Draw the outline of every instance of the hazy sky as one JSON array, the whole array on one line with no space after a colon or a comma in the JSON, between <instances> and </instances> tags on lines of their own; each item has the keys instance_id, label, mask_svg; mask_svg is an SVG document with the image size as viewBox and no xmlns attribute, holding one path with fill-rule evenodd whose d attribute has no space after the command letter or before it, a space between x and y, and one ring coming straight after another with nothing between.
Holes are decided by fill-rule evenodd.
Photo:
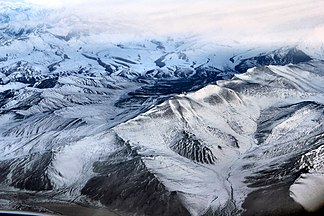
<instances>
[{"instance_id":1,"label":"hazy sky","mask_svg":"<svg viewBox=\"0 0 324 216\"><path fill-rule=\"evenodd\" d=\"M70 12L92 21L100 23L108 29L117 32L119 31L124 34L161 35L166 35L178 33L194 33L206 36L212 38L229 38L240 40L261 42L274 41L296 41L305 37L314 41L322 41L324 37L324 0L318 0L216 0L108 0L25 0L25 1L45 7L54 8L64 8Z\"/></svg>"}]
</instances>

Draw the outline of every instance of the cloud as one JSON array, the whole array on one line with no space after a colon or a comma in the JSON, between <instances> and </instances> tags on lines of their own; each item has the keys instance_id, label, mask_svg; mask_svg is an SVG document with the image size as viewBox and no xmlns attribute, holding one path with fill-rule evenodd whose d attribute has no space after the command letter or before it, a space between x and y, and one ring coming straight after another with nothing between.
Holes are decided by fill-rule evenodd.
<instances>
[{"instance_id":1,"label":"cloud","mask_svg":"<svg viewBox=\"0 0 324 216\"><path fill-rule=\"evenodd\" d=\"M64 7L64 2L59 0L57 1L51 1L47 0L49 1L43 0L26 0L25 2L33 4L42 6L48 8L55 8Z\"/></svg>"},{"instance_id":2,"label":"cloud","mask_svg":"<svg viewBox=\"0 0 324 216\"><path fill-rule=\"evenodd\" d=\"M324 14L322 11L324 7L324 1L320 0L288 0L284 1L280 0L265 1L255 0L182 0L134 0L130 1L126 0L71 0L67 1L61 0L26 0L26 2L43 7L56 9L63 8L70 13L73 13L91 22L100 24L100 27L109 31L132 35L161 35L195 33L211 38L231 38L241 41L257 41L261 42L278 41L298 41L303 37L307 36L317 28L324 24Z\"/></svg>"}]
</instances>

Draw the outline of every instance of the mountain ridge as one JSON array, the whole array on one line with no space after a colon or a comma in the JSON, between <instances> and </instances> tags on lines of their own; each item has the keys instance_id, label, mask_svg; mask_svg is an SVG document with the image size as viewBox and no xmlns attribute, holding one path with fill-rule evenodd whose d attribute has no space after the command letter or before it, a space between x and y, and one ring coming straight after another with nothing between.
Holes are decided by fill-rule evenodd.
<instances>
[{"instance_id":1,"label":"mountain ridge","mask_svg":"<svg viewBox=\"0 0 324 216\"><path fill-rule=\"evenodd\" d=\"M75 16L71 18L58 16L57 24L49 24L40 18L47 16L49 11L34 11L20 6L1 8L0 15L0 172L0 206L17 209L23 205L37 210L41 203L54 201L79 204L91 207L106 207L126 214L153 215L222 215L241 214L246 215L261 214L263 210L268 214L302 214L321 207L321 203L311 207L303 198L303 190L313 188L313 184L323 177L322 164L323 104L324 62L304 44L268 47L247 47L238 43L224 45L206 42L195 36L173 37L116 42L107 37L109 33L97 30L85 31L91 24ZM252 202L257 198L261 208ZM274 200L268 194L281 198ZM299 182L303 182L304 188L298 186Z\"/></svg>"}]
</instances>

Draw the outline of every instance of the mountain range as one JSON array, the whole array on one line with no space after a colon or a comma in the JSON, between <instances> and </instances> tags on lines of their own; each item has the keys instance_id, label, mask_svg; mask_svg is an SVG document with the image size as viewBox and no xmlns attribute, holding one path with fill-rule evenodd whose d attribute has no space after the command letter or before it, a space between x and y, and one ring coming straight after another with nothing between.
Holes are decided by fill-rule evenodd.
<instances>
[{"instance_id":1,"label":"mountain range","mask_svg":"<svg viewBox=\"0 0 324 216\"><path fill-rule=\"evenodd\" d=\"M115 42L109 40L109 33L86 31L88 23L77 17L60 17L55 24L46 22L49 11L44 10L34 11L27 7L9 5L0 9L0 208L6 210L28 210L51 213L64 213L45 205L52 202L67 205L76 204L90 208L100 207L121 215L289 215L319 214L323 213L324 157L323 139L324 129L324 62L322 58L323 46L311 47L304 43L281 46L249 46L234 42L227 44L218 44L205 41L195 35Z\"/></svg>"}]
</instances>

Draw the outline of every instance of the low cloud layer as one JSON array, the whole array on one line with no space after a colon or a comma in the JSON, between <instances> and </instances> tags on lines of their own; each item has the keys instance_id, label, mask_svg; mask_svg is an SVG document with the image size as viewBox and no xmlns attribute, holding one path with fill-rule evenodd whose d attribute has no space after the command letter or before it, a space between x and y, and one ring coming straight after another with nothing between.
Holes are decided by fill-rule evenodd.
<instances>
[{"instance_id":1,"label":"low cloud layer","mask_svg":"<svg viewBox=\"0 0 324 216\"><path fill-rule=\"evenodd\" d=\"M43 7L59 9L63 8L70 13L72 13L92 22L100 24L101 28L105 28L110 31L127 35L142 35L140 36L181 34L192 33L197 34L210 39L228 39L242 41L263 43L274 42L296 42L305 38L313 42L321 41L324 37L323 33L324 25L324 1L320 0L288 0L284 1L280 0L265 1L255 0L180 0L175 1L167 0L135 0L131 1L125 0L71 0L67 1L61 0L24 0L26 2Z\"/></svg>"}]
</instances>

